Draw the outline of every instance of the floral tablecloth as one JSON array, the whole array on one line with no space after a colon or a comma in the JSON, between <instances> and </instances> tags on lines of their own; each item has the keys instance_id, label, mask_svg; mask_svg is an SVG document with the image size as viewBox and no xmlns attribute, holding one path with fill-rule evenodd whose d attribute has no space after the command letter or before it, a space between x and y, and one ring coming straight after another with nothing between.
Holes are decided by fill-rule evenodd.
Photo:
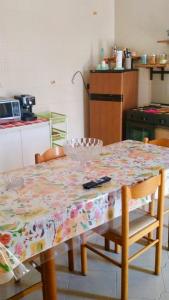
<instances>
[{"instance_id":1,"label":"floral tablecloth","mask_svg":"<svg viewBox=\"0 0 169 300\"><path fill-rule=\"evenodd\" d=\"M8 189L6 190L0 189L0 284L9 280L13 274L13 270L20 263L49 248L98 226L121 214L120 190L122 185L129 185L147 178L157 173L160 168L169 169L169 149L134 141L123 141L103 148L103 151L98 159L92 162L87 163L83 170L77 161L71 161L68 157L10 172L6 176L10 178L24 178L24 184L19 188ZM82 189L82 184L91 180L102 177L103 176L109 176L113 179L101 187L88 190ZM150 199L141 199L139 200L131 200L129 208L134 209L146 203ZM0 187L2 186L4 178L4 174L0 174ZM169 194L169 185L166 183L166 194ZM169 177L167 171L166 182L168 182Z\"/></svg>"}]
</instances>

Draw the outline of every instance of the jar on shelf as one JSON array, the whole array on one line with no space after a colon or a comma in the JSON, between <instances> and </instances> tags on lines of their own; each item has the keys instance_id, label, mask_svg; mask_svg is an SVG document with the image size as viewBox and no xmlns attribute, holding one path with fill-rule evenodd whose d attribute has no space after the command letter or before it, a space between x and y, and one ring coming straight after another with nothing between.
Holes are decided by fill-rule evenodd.
<instances>
[{"instance_id":1,"label":"jar on shelf","mask_svg":"<svg viewBox=\"0 0 169 300\"><path fill-rule=\"evenodd\" d=\"M166 64L167 62L167 54L163 53L159 55L159 63L162 64Z\"/></svg>"},{"instance_id":2,"label":"jar on shelf","mask_svg":"<svg viewBox=\"0 0 169 300\"><path fill-rule=\"evenodd\" d=\"M153 54L149 56L149 64L156 64L156 56L157 55Z\"/></svg>"},{"instance_id":3,"label":"jar on shelf","mask_svg":"<svg viewBox=\"0 0 169 300\"><path fill-rule=\"evenodd\" d=\"M147 64L147 58L148 58L147 54L143 54L142 56L141 54L141 64Z\"/></svg>"}]
</instances>

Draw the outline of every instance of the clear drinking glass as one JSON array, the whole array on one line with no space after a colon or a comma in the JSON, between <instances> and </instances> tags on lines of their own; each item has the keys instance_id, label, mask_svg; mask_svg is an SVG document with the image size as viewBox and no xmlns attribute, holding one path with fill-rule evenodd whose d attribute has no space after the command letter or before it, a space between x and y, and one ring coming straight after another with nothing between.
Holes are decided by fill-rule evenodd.
<instances>
[{"instance_id":1,"label":"clear drinking glass","mask_svg":"<svg viewBox=\"0 0 169 300\"><path fill-rule=\"evenodd\" d=\"M12 190L16 190L20 188L24 185L24 179L21 177L12 176L7 173L2 173L0 176L0 193L4 193L5 191Z\"/></svg>"}]
</instances>

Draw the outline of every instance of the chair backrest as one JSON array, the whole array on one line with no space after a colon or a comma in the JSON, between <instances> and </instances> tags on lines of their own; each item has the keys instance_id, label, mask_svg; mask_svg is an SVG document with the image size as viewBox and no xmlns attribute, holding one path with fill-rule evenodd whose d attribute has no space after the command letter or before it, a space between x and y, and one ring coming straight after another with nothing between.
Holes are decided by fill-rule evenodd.
<instances>
[{"instance_id":1,"label":"chair backrest","mask_svg":"<svg viewBox=\"0 0 169 300\"><path fill-rule=\"evenodd\" d=\"M132 186L123 186L122 189L122 231L125 236L126 240L129 236L129 200L134 199L136 200L153 194L158 190L157 211L157 220L162 221L164 204L164 170L160 170L159 175L155 176L152 177L140 183L138 183Z\"/></svg>"},{"instance_id":2,"label":"chair backrest","mask_svg":"<svg viewBox=\"0 0 169 300\"><path fill-rule=\"evenodd\" d=\"M153 144L158 146L169 147L169 139L165 138L151 140L147 139L149 138L144 138L144 143L146 143Z\"/></svg>"},{"instance_id":3,"label":"chair backrest","mask_svg":"<svg viewBox=\"0 0 169 300\"><path fill-rule=\"evenodd\" d=\"M64 150L63 147L59 146L54 147L56 148L50 148L47 150L42 154L36 153L35 156L35 164L40 164L38 163L46 162L53 159L59 158L65 156Z\"/></svg>"}]
</instances>

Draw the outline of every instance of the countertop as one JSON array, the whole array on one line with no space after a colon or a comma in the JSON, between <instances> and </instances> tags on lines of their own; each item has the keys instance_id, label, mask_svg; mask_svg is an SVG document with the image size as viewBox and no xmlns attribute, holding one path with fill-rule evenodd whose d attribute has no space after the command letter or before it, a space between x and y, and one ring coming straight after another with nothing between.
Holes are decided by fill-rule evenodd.
<instances>
[{"instance_id":1,"label":"countertop","mask_svg":"<svg viewBox=\"0 0 169 300\"><path fill-rule=\"evenodd\" d=\"M0 129L16 128L18 127L32 125L41 123L48 122L48 120L43 118L38 118L38 119L30 121L13 121L1 124L0 125Z\"/></svg>"},{"instance_id":2,"label":"countertop","mask_svg":"<svg viewBox=\"0 0 169 300\"><path fill-rule=\"evenodd\" d=\"M115 69L103 70L90 70L90 73L119 73L134 72L132 71L138 72L138 69L132 68L134 69L128 69L130 70L126 69L118 69L120 70L116 69L115 71Z\"/></svg>"}]
</instances>

